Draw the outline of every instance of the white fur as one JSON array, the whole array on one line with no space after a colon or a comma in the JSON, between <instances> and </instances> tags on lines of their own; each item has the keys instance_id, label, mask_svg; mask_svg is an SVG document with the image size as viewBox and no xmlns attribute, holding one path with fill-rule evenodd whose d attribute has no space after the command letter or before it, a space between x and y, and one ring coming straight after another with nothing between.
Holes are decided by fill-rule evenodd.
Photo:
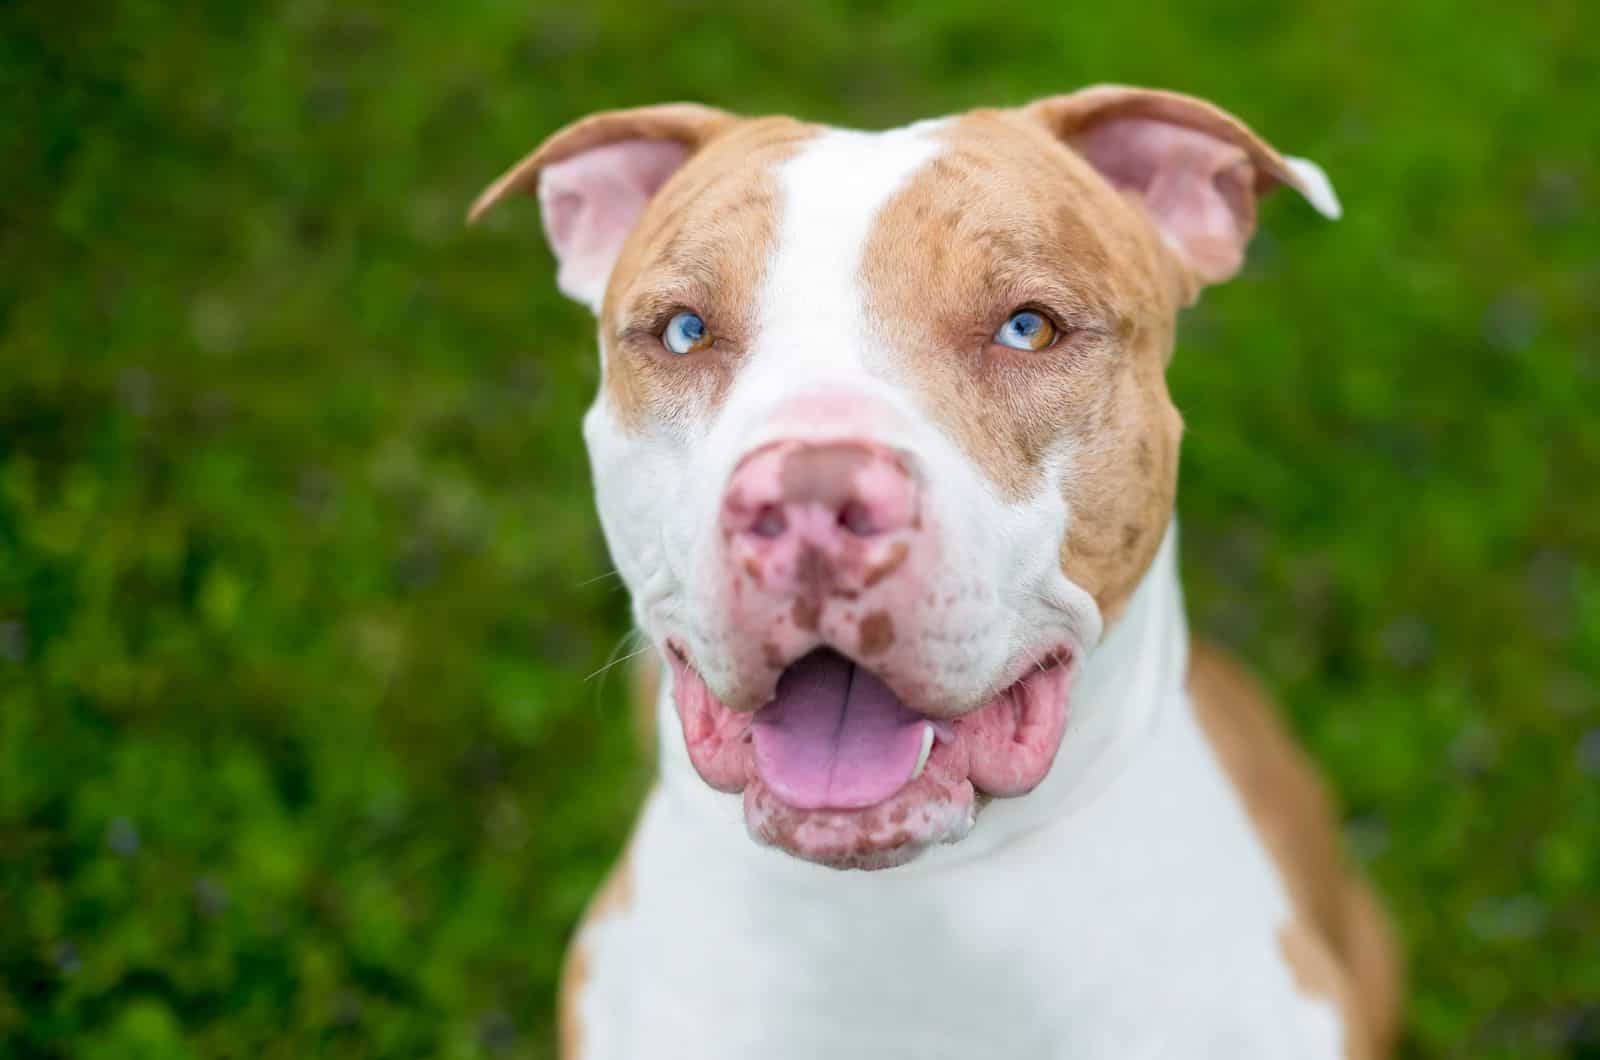
<instances>
[{"instance_id":1,"label":"white fur","mask_svg":"<svg viewBox=\"0 0 1600 1060\"><path fill-rule=\"evenodd\" d=\"M1342 207L1330 180L1323 169L1316 163L1308 159L1287 155L1285 163L1298 182L1298 188L1309 203L1326 218L1337 220L1342 216Z\"/></svg>"},{"instance_id":2,"label":"white fur","mask_svg":"<svg viewBox=\"0 0 1600 1060\"><path fill-rule=\"evenodd\" d=\"M1053 769L1052 819L1032 824L976 858L966 850L1012 802L996 801L981 816L973 838L894 871L839 874L751 844L735 814L717 813L693 773L667 772L643 814L632 851L628 907L593 924L579 940L592 975L577 998L584 1029L584 1060L883 1058L1053 1060L1153 1057L1193 1060L1332 1060L1343 1055L1341 1028L1331 1005L1298 992L1277 938L1291 913L1287 894L1238 797L1199 730L1183 686L1187 637L1176 574L1175 543L1171 535L1117 627L1090 659L1072 706L1076 716L1137 718L1137 737L1113 742L1081 773L1065 760ZM665 694L661 706L663 745L677 738L675 715Z\"/></svg>"}]
</instances>

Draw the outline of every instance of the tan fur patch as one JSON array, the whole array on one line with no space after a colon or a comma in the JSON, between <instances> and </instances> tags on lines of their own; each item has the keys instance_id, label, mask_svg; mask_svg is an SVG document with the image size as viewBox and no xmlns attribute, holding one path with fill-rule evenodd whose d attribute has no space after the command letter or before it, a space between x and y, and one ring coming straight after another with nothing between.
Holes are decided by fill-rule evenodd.
<instances>
[{"instance_id":1,"label":"tan fur patch","mask_svg":"<svg viewBox=\"0 0 1600 1060\"><path fill-rule=\"evenodd\" d=\"M1344 1020L1348 1060L1368 1060L1389 1055L1397 1033L1401 977L1398 959L1382 915L1364 881L1350 870L1342 852L1333 805L1318 774L1255 682L1220 652L1195 641L1190 650L1189 689L1199 723L1264 842L1289 893L1294 912L1278 941L1303 993L1332 1001Z\"/></svg>"},{"instance_id":2,"label":"tan fur patch","mask_svg":"<svg viewBox=\"0 0 1600 1060\"><path fill-rule=\"evenodd\" d=\"M1180 420L1167 394L1163 373L1172 350L1174 315L1186 297L1187 280L1143 213L1040 125L1016 112L976 111L954 120L942 134L947 148L885 205L866 247L863 268L869 319L891 354L900 377L1006 496L1021 500L1043 488L1047 458L1062 453L1068 465L1062 483L1073 519L1060 558L1066 574L1092 594L1109 618L1117 614L1151 562L1170 516L1175 491ZM1037 353L1014 350L992 343L993 334L1015 310L1025 307L1044 310L1066 329L1054 347Z\"/></svg>"},{"instance_id":3,"label":"tan fur patch","mask_svg":"<svg viewBox=\"0 0 1600 1060\"><path fill-rule=\"evenodd\" d=\"M710 415L730 387L739 359L754 338L759 293L777 234L780 201L775 169L818 129L784 117L741 120L692 156L656 194L624 245L612 273L600 318L606 389L621 425L634 430L644 423L680 423ZM671 314L684 308L699 313L714 341L710 348L678 357L663 349L658 336Z\"/></svg>"},{"instance_id":4,"label":"tan fur patch","mask_svg":"<svg viewBox=\"0 0 1600 1060\"><path fill-rule=\"evenodd\" d=\"M628 909L632 901L633 887L631 848L626 848L585 910L566 954L559 985L558 1012L559 1055L565 1060L576 1060L583 1030L576 1001L592 973L582 935L589 924ZM630 668L630 689L635 728L643 751L648 755L653 752L655 741L655 709L662 679L660 660L655 651L646 651L635 659ZM645 799L646 805L654 794L653 790Z\"/></svg>"},{"instance_id":5,"label":"tan fur patch","mask_svg":"<svg viewBox=\"0 0 1600 1060\"><path fill-rule=\"evenodd\" d=\"M583 937L586 927L600 920L627 910L632 902L632 872L630 851L625 851L589 904L579 924L567 953L560 978L558 1005L558 1035L559 1055L565 1060L575 1060L580 1054L583 1027L578 1008L578 999L591 974Z\"/></svg>"},{"instance_id":6,"label":"tan fur patch","mask_svg":"<svg viewBox=\"0 0 1600 1060\"><path fill-rule=\"evenodd\" d=\"M859 640L861 652L865 655L876 655L886 650L893 644L895 636L892 615L880 609L864 617L859 625Z\"/></svg>"},{"instance_id":7,"label":"tan fur patch","mask_svg":"<svg viewBox=\"0 0 1600 1060\"><path fill-rule=\"evenodd\" d=\"M1341 1015L1345 1027L1344 1060L1371 1060L1371 1042L1360 1031L1347 973L1336 961L1326 941L1313 929L1297 919L1283 926L1279 933L1279 947L1301 993L1329 1001Z\"/></svg>"}]
</instances>

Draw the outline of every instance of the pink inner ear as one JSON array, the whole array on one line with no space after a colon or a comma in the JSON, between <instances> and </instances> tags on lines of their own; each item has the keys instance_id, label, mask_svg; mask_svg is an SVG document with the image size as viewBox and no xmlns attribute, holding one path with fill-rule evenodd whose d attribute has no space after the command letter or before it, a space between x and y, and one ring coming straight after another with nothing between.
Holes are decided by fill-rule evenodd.
<instances>
[{"instance_id":1,"label":"pink inner ear","mask_svg":"<svg viewBox=\"0 0 1600 1060\"><path fill-rule=\"evenodd\" d=\"M1255 220L1254 169L1244 149L1215 137L1182 126L1157 120L1124 118L1105 121L1071 137L1074 148L1112 183L1139 195L1161 233L1202 282L1213 283L1226 279L1238 272Z\"/></svg>"},{"instance_id":2,"label":"pink inner ear","mask_svg":"<svg viewBox=\"0 0 1600 1060\"><path fill-rule=\"evenodd\" d=\"M594 148L546 167L539 177L539 195L544 225L559 266L557 284L564 293L597 309L622 245L652 197L689 155L689 148L675 141L632 139Z\"/></svg>"}]
</instances>

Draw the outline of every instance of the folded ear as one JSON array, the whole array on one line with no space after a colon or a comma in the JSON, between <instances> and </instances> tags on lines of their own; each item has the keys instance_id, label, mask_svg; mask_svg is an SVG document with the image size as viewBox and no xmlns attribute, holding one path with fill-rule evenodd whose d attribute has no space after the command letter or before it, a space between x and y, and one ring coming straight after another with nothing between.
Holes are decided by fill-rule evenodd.
<instances>
[{"instance_id":1,"label":"folded ear","mask_svg":"<svg viewBox=\"0 0 1600 1060\"><path fill-rule=\"evenodd\" d=\"M666 104L591 115L558 131L486 189L473 204L467 217L470 224L511 193L537 193L547 237L558 262L557 285L564 293L598 312L611 271L625 241L651 198L692 154L736 121L730 114L697 104Z\"/></svg>"},{"instance_id":2,"label":"folded ear","mask_svg":"<svg viewBox=\"0 0 1600 1060\"><path fill-rule=\"evenodd\" d=\"M1110 183L1139 198L1168 245L1201 283L1212 284L1231 278L1242 265L1245 247L1254 229L1256 199L1281 183L1295 188L1323 215L1337 219L1342 209L1324 172L1310 161L1282 156L1238 119L1206 101L1176 93L1118 86L1098 86L1067 95L1036 101L1022 111L1089 161Z\"/></svg>"}]
</instances>

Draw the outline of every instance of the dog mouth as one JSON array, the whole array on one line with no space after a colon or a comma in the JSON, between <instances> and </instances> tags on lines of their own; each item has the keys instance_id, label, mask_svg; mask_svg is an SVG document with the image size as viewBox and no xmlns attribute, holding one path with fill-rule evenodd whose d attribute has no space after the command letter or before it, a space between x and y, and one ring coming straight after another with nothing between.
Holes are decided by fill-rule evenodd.
<instances>
[{"instance_id":1,"label":"dog mouth","mask_svg":"<svg viewBox=\"0 0 1600 1060\"><path fill-rule=\"evenodd\" d=\"M1070 650L1055 651L977 709L947 720L925 715L906 703L874 672L831 648L817 648L783 668L772 699L754 712L731 710L714 695L681 649L674 644L669 652L674 672L673 693L691 760L706 783L720 791L742 794L746 828L754 839L806 860L837 868L878 869L904 864L932 845L958 841L967 835L987 798L1021 796L1034 788L1049 771L1064 732L1074 659Z\"/></svg>"}]
</instances>

